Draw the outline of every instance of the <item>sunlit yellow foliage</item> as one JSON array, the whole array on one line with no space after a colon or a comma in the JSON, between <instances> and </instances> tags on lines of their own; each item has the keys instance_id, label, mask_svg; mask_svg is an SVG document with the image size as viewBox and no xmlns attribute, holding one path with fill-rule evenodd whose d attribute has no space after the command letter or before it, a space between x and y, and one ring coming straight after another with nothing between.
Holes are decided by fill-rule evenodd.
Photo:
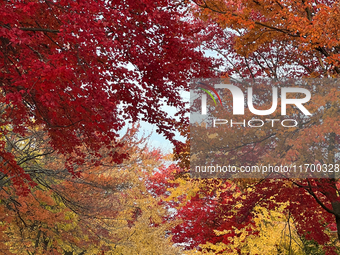
<instances>
[{"instance_id":1,"label":"sunlit yellow foliage","mask_svg":"<svg viewBox=\"0 0 340 255\"><path fill-rule=\"evenodd\" d=\"M27 196L17 196L14 189L9 185L5 186L1 192L0 213L3 217L0 225L2 238L1 247L12 254L32 254L36 255L59 254L85 254L90 255L103 254L179 254L180 250L173 245L169 231L176 222L169 223L164 221L164 217L171 213L160 203L161 197L157 197L150 193L147 186L148 179L162 164L165 159L159 151L137 146L142 141L135 138L136 129L131 129L122 139L126 144L121 149L129 153L130 157L121 164L112 164L104 151L101 165L92 164L91 155L83 164L75 165L74 170L79 171L80 175L76 176L65 169L65 158L55 153L44 154L49 148L48 139L32 131L28 137L16 137L14 133L11 138L18 145L12 150L16 150L17 160L24 160L22 167L28 172L32 173L32 177L37 184Z\"/></svg>"},{"instance_id":2,"label":"sunlit yellow foliage","mask_svg":"<svg viewBox=\"0 0 340 255\"><path fill-rule=\"evenodd\" d=\"M299 255L305 254L302 249L303 245L294 227L293 220L286 215L285 214L285 208L287 204L283 204L274 211L269 211L262 207L255 207L254 225L246 227L249 231L249 227L254 230L258 231L258 234L254 235L248 235L246 228L242 229L234 229L235 233L239 235L230 239L231 243L227 245L223 243L212 244L212 243L201 244L202 251L189 251L184 254L236 254L234 255L243 254L290 254ZM227 234L228 231L215 231L217 235Z\"/></svg>"}]
</instances>

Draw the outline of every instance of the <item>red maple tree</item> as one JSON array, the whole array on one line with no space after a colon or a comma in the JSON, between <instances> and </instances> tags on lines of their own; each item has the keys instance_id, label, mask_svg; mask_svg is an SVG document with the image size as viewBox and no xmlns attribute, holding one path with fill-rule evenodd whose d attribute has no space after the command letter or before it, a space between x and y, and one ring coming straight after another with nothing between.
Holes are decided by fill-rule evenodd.
<instances>
[{"instance_id":1,"label":"red maple tree","mask_svg":"<svg viewBox=\"0 0 340 255\"><path fill-rule=\"evenodd\" d=\"M203 29L202 23L190 17L184 5L179 1L128 1L123 3L114 1L72 1L68 0L52 1L31 1L4 1L0 3L0 62L1 121L0 128L5 134L9 130L22 134L26 128L42 125L49 135L53 148L60 153L69 155L68 169L72 172L72 162L81 164L85 155L79 150L79 146L86 146L93 156L101 157L96 152L103 146L110 150L112 161L118 163L128 156L123 153L119 154L114 150L120 143L113 143L117 138L117 133L127 122L146 121L157 126L157 131L174 143L174 132L177 121L160 108L165 105L177 107L180 122L185 121L185 104L181 99L179 92L186 89L188 79L199 76L210 76L212 60L205 57L198 49L200 42L199 32ZM13 177L13 182L22 187L24 180L29 178L16 163L12 154L5 151L5 142L0 139L1 172Z\"/></svg>"}]
</instances>

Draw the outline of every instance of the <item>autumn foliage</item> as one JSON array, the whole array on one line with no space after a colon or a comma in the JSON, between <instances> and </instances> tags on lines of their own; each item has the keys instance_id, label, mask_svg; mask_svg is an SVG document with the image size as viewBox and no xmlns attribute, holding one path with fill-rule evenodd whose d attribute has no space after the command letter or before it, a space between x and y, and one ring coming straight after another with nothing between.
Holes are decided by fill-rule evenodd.
<instances>
[{"instance_id":1,"label":"autumn foliage","mask_svg":"<svg viewBox=\"0 0 340 255\"><path fill-rule=\"evenodd\" d=\"M36 184L26 196L18 195L14 186L3 183L1 193L1 249L7 254L88 254L130 254L138 251L142 254L151 254L157 252L164 254L176 254L180 251L172 246L170 236L166 236L166 230L170 229L174 223L163 221L169 214L166 207L161 205L160 197L152 195L148 184L155 169L162 168L163 157L158 150L150 151L145 147L139 147L139 144L146 142L144 138L138 139L136 133L137 128L132 128L120 139L125 145L119 149L131 156L120 164L110 164L110 155L104 150L99 152L103 155L101 165L94 164L89 154L82 165L73 165L77 175L76 177L65 168L66 157L52 150L48 143L47 135L41 130L34 130L26 133L25 137L12 134L8 139L8 143L14 145L10 151L16 155L19 162L26 161L20 165Z\"/></svg>"},{"instance_id":2,"label":"autumn foliage","mask_svg":"<svg viewBox=\"0 0 340 255\"><path fill-rule=\"evenodd\" d=\"M224 140L220 140L221 134L207 134L204 126L190 130L187 115L189 111L179 92L189 90L190 79L219 77L242 80L269 79L276 82L284 79L327 78L332 84L340 74L339 14L340 3L330 0L270 1L266 0L124 1L73 1L69 0L33 1L1 1L0 9L0 253L9 254L199 254L339 254L340 226L340 196L338 175L326 178L226 179L192 179L188 173L190 162L190 131L207 144L199 150L208 150L228 143L230 151L222 151L229 162L251 160L252 164L275 162L279 164L335 164L339 162L339 87L314 85L316 95L308 106L314 115L299 126L288 130L282 128L248 132L248 141L243 132L224 130ZM174 155L166 156L145 144L147 139L139 137L137 125L141 120L156 125L156 131L174 144ZM170 116L164 106L176 107L176 116ZM183 143L175 140L176 131L188 139ZM239 148L242 153L232 153L232 146ZM177 164L168 162L172 156ZM266 86L261 91L267 93Z\"/></svg>"},{"instance_id":3,"label":"autumn foliage","mask_svg":"<svg viewBox=\"0 0 340 255\"><path fill-rule=\"evenodd\" d=\"M23 134L26 128L40 126L48 133L52 147L58 152L69 156L67 167L72 172L72 161L80 163L86 155L77 148L84 145L99 160L98 150L103 147L109 149L112 162L118 163L128 156L123 151L120 155L113 149L122 145L116 141L118 131L128 122L143 120L156 125L157 131L173 142L176 120L160 108L163 104L176 107L181 122L185 121L185 105L180 98L179 91L187 88L187 81L192 77L211 74L209 67L212 61L204 57L202 52L195 50L200 43L199 32L204 28L200 22L191 22L182 18L187 14L181 2L171 1L133 1L122 3L107 1L30 1L26 2L14 1L3 1L0 5L0 33L1 75L0 79L1 103L1 130L5 134L9 124L15 133ZM2 166L4 173L13 176L19 186L23 185L22 179L30 179L15 162L13 156L5 151L5 144L1 142L1 158L12 163Z\"/></svg>"},{"instance_id":4,"label":"autumn foliage","mask_svg":"<svg viewBox=\"0 0 340 255\"><path fill-rule=\"evenodd\" d=\"M288 227L293 223L297 236L284 245L277 244L275 252L308 254L314 249L315 253L337 254L339 236L335 230L340 229L338 207L339 202L338 189L338 178L336 174L323 179L312 178L302 179L253 179L232 181L236 188L227 181L220 181L223 185L211 184L214 180L193 181L196 193L191 194L179 211L179 216L186 220L174 230L174 238L188 248L194 247L203 253L240 254L255 254L259 246L265 249L266 243L249 243L255 235L261 240L261 230L255 228L259 207L274 215L274 211L283 210L285 217L279 221ZM259 78L277 81L289 78L337 78L339 73L339 43L337 34L339 5L336 1L244 1L194 1L192 7L195 15L205 21L209 31L206 35L208 39L204 46L207 50L215 52L225 63L220 76L243 81L250 79L254 80ZM203 128L195 136L207 146L197 149L210 151L222 148L222 155L228 155L227 162L231 163L236 160L243 162L250 161L254 164L273 162L280 164L302 163L333 164L338 163L338 103L339 99L338 88L320 84L317 88L327 93L316 93L309 107L314 113L313 117L294 130L270 129L263 131L247 130L247 134L226 128L220 134L210 134ZM184 150L175 157L187 159ZM294 243L303 248L295 250ZM310 251L310 244L315 241L314 246ZM197 133L199 128L189 130ZM240 148L236 154L233 148ZM214 106L209 109L221 110ZM271 147L276 143L276 149ZM194 225L196 230L191 230Z\"/></svg>"}]
</instances>

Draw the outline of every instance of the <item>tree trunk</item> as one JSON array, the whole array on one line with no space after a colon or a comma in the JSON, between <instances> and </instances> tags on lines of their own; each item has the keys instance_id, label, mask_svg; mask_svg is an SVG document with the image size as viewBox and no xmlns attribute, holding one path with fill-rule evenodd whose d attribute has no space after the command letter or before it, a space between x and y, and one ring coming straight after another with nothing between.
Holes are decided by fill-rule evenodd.
<instances>
[{"instance_id":1,"label":"tree trunk","mask_svg":"<svg viewBox=\"0 0 340 255\"><path fill-rule=\"evenodd\" d=\"M337 230L338 239L340 242L340 203L339 201L335 201L333 202L332 203L332 207L335 214Z\"/></svg>"}]
</instances>

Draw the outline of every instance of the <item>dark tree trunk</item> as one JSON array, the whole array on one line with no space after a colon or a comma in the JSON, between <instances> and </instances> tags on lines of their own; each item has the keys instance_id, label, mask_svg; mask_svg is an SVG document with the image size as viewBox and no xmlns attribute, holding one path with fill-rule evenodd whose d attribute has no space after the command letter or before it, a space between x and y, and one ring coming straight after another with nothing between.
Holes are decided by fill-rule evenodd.
<instances>
[{"instance_id":1,"label":"dark tree trunk","mask_svg":"<svg viewBox=\"0 0 340 255\"><path fill-rule=\"evenodd\" d=\"M331 203L333 204L332 205L336 220L337 232L339 242L340 240L340 203L339 201L335 201Z\"/></svg>"}]
</instances>

